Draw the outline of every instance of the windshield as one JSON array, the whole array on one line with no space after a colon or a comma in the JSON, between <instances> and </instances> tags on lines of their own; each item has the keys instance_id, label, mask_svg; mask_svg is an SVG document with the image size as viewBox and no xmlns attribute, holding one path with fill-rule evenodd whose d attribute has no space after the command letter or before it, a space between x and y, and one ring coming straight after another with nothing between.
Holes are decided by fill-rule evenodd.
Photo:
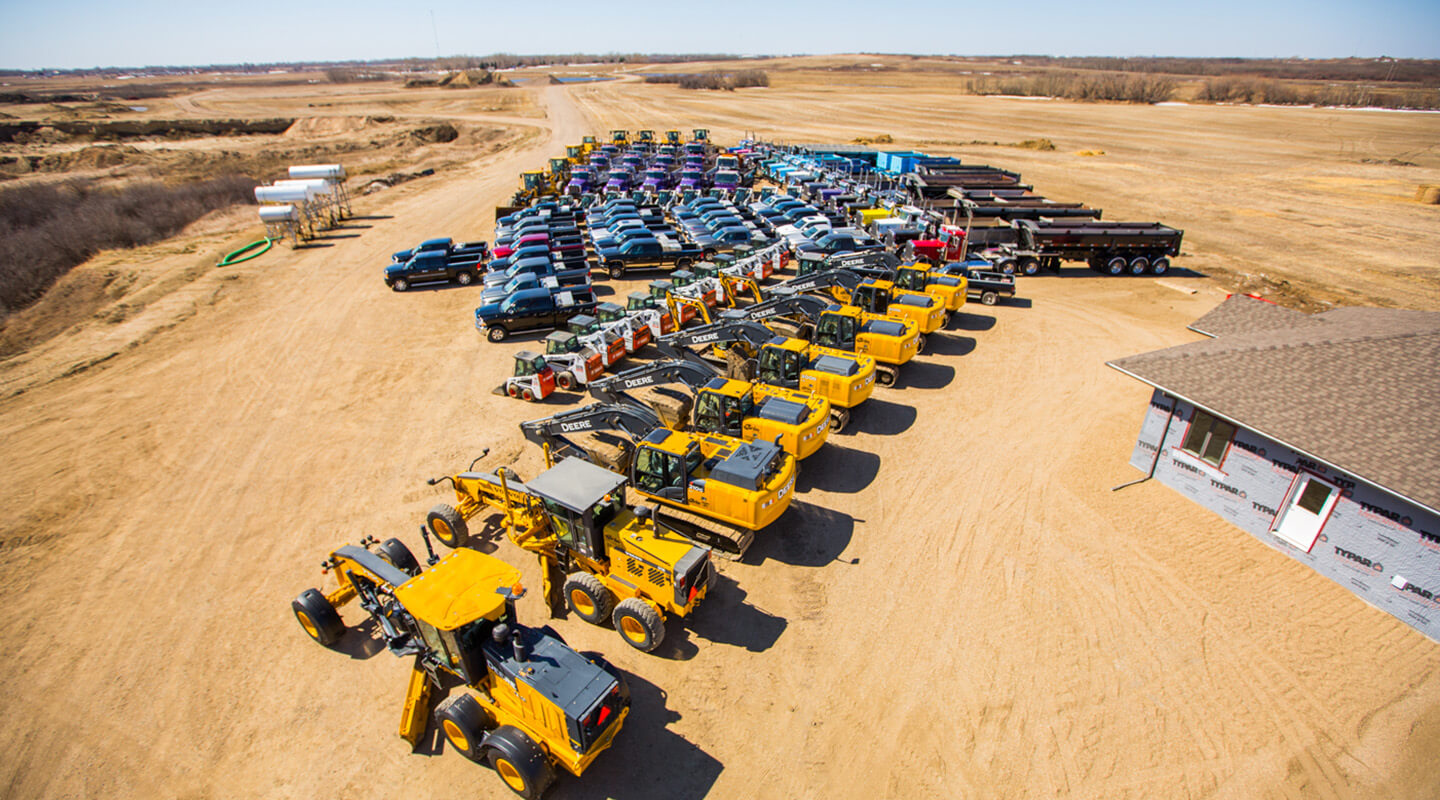
<instances>
[{"instance_id":1,"label":"windshield","mask_svg":"<svg viewBox=\"0 0 1440 800\"><path fill-rule=\"evenodd\" d=\"M500 309L502 313L510 313L514 311L518 301L515 297L508 298L501 304Z\"/></svg>"}]
</instances>

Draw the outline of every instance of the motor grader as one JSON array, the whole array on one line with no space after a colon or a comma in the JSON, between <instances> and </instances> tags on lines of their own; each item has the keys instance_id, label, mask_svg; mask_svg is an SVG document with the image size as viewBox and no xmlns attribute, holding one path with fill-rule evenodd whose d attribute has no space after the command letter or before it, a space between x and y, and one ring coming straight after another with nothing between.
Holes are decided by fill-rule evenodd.
<instances>
[{"instance_id":1,"label":"motor grader","mask_svg":"<svg viewBox=\"0 0 1440 800\"><path fill-rule=\"evenodd\" d=\"M507 536L514 544L538 556L544 577L545 598L555 613L562 603L584 621L599 625L609 618L626 644L648 653L664 640L666 615L689 617L704 597L713 578L709 548L686 539L655 520L649 507L628 508L624 501L625 477L576 458L566 458L524 484L507 468L487 473L468 471L428 481L431 485L449 480L458 505L438 504L427 515L427 526L442 543L458 549L469 540L468 520L484 512L499 513Z\"/></svg>"},{"instance_id":2,"label":"motor grader","mask_svg":"<svg viewBox=\"0 0 1440 800\"><path fill-rule=\"evenodd\" d=\"M779 388L794 389L824 398L830 403L830 430L840 432L849 424L853 410L870 397L876 383L877 363L873 358L815 346L805 340L778 335L758 322L746 319L725 319L713 324L671 334L657 341L657 349L668 358L702 359L696 348L726 344L727 376Z\"/></svg>"},{"instance_id":3,"label":"motor grader","mask_svg":"<svg viewBox=\"0 0 1440 800\"><path fill-rule=\"evenodd\" d=\"M433 692L451 692L434 710L434 717L450 746L475 762L490 764L509 788L524 798L540 798L560 769L579 777L613 741L630 711L629 690L621 674L597 657L587 658L568 647L551 627L531 628L519 623L514 602L523 594L518 571L496 558L471 550L458 550L439 560L425 537L429 568L422 570L408 549L395 538L379 544L372 537L334 550L322 565L322 572L334 574L338 586L326 594L309 588L292 601L293 614L308 635L323 646L337 643L347 629L336 608L354 600L370 615L392 654L413 660L399 732L414 748L425 732Z\"/></svg>"},{"instance_id":4,"label":"motor grader","mask_svg":"<svg viewBox=\"0 0 1440 800\"><path fill-rule=\"evenodd\" d=\"M817 452L827 439L830 423L830 405L827 399L806 392L720 377L712 367L698 360L672 359L654 361L604 378L589 385L589 393L602 403L626 403L652 408L668 428L720 434L745 440L774 442L800 461ZM691 393L673 406L666 395L647 402L630 393L637 389L677 384L685 385Z\"/></svg>"},{"instance_id":5,"label":"motor grader","mask_svg":"<svg viewBox=\"0 0 1440 800\"><path fill-rule=\"evenodd\" d=\"M660 505L655 514L666 526L730 559L741 557L758 532L777 520L791 503L797 471L797 460L771 441L748 442L723 435L675 431L665 427L653 410L635 406L598 403L520 424L525 437L543 448L548 464L555 458L573 454L630 477L630 489ZM576 440L574 434L595 435L591 440Z\"/></svg>"}]
</instances>

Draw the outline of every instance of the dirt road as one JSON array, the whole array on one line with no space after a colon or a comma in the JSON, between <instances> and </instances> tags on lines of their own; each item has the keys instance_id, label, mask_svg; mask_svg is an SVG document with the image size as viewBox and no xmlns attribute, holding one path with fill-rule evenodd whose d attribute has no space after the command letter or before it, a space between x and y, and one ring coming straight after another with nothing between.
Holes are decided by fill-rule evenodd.
<instances>
[{"instance_id":1,"label":"dirt road","mask_svg":"<svg viewBox=\"0 0 1440 800\"><path fill-rule=\"evenodd\" d=\"M1439 790L1440 690L1435 643L1153 482L1111 493L1136 474L1126 463L1148 391L1102 365L1108 359L1191 339L1184 326L1220 299L1202 278L1173 277L1194 295L1152 281L1075 276L1027 280L1015 305L974 308L859 414L849 430L803 467L796 507L723 577L688 630L673 625L658 656L628 651L611 632L571 620L557 623L574 646L603 651L630 675L635 709L622 736L583 781L562 781L554 798L1089 797L1434 797ZM490 395L523 344L486 345L471 327L472 289L388 293L375 273L391 251L432 235L488 237L491 207L511 191L516 175L586 133L620 126L679 127L684 121L630 105L632 86L538 89L546 133L521 150L361 201L361 215L332 247L278 252L229 272L208 270L122 325L92 321L0 365L3 541L0 593L9 611L0 670L6 726L0 733L0 783L9 797L506 797L496 777L435 744L414 755L395 735L407 667L360 634L331 652L309 642L290 618L289 598L322 579L317 564L333 546L368 535L398 535L418 551L417 524L442 494L423 483L491 448L485 467L514 461L526 477L540 462L514 425L549 410ZM798 120L795 133L823 138L854 122ZM162 249L136 255L187 268L198 256ZM539 586L533 564L507 544L497 549ZM785 115L748 105L736 112L778 125ZM533 592L521 609L536 624L544 615Z\"/></svg>"}]
</instances>

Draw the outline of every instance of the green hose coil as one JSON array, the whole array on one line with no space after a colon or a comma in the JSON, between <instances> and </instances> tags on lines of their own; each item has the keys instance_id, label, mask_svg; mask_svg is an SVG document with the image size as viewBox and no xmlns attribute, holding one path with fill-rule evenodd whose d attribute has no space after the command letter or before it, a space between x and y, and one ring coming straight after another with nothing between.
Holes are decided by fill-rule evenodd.
<instances>
[{"instance_id":1,"label":"green hose coil","mask_svg":"<svg viewBox=\"0 0 1440 800\"><path fill-rule=\"evenodd\" d=\"M220 267L228 266L239 263L258 257L269 250L274 240L267 237L250 243L225 255L216 265Z\"/></svg>"}]
</instances>

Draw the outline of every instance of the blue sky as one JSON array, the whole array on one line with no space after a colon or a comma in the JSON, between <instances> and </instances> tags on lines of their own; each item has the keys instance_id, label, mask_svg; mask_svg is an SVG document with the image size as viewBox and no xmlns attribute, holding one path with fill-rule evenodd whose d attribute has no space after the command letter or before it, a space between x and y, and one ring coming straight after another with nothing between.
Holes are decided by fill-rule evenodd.
<instances>
[{"instance_id":1,"label":"blue sky","mask_svg":"<svg viewBox=\"0 0 1440 800\"><path fill-rule=\"evenodd\" d=\"M399 3L395 2L311 0L229 2L138 0L123 3L0 0L0 67L24 69L427 57L442 54L605 52L723 52L765 54L872 52L979 55L1002 54L1143 56L1340 57L1440 58L1440 1L1422 0L1238 2L1030 0L977 3L922 0L900 3L799 0L795 2L578 2L546 0Z\"/></svg>"}]
</instances>

